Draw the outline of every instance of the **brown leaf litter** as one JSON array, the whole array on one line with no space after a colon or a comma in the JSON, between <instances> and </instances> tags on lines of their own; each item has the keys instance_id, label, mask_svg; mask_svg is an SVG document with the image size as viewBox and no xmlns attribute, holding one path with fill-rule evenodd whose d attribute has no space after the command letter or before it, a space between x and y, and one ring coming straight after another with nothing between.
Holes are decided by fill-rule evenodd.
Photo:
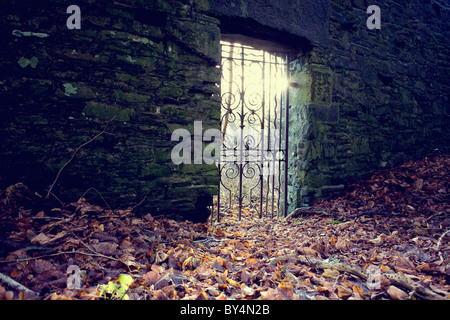
<instances>
[{"instance_id":1,"label":"brown leaf litter","mask_svg":"<svg viewBox=\"0 0 450 320\"><path fill-rule=\"evenodd\" d=\"M7 209L7 203L0 210L0 236L1 242L0 273L37 294L33 294L0 280L0 299L101 299L99 285L118 281L119 274L130 274L134 281L127 293L131 299L242 299L302 299L306 300L341 299L450 299L450 248L446 231L450 228L449 205L450 157L440 156L406 164L396 168L379 172L367 180L350 185L347 192L340 197L320 201L310 208L298 209L286 219L257 219L249 207L246 218L239 222L233 214L225 212L220 223L204 223L179 222L151 215L137 216L130 210L111 210L90 204L83 198L68 205L34 212L32 208ZM68 285L74 274L76 269L80 284L79 288Z\"/></svg>"}]
</instances>

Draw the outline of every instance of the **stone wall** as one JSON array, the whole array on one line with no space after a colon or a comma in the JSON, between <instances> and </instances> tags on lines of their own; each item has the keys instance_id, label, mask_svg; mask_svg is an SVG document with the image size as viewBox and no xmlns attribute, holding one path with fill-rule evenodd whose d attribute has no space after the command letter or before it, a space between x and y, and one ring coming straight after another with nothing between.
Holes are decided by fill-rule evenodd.
<instances>
[{"instance_id":1,"label":"stone wall","mask_svg":"<svg viewBox=\"0 0 450 320\"><path fill-rule=\"evenodd\" d=\"M449 138L449 31L450 8L445 1L384 1L378 4L381 9L381 30L369 30L366 25L368 1L360 0L238 0L127 0L75 1L45 0L13 2L1 1L0 36L4 44L0 49L0 145L0 188L20 181L44 193L76 148L100 132L111 119L106 133L81 149L72 162L65 168L53 191L65 201L74 200L90 187L96 188L113 208L128 208L147 198L138 208L144 212L171 214L201 221L208 213L206 207L217 190L218 172L214 165L174 165L170 158L172 147L171 132L183 127L193 133L193 121L202 121L203 129L219 128L220 110L219 83L220 33L238 33L291 47L298 53L291 57L289 183L289 209L310 203L316 198L342 189L347 182L364 176L384 167L427 155L439 148L441 152L448 152ZM69 30L66 26L67 8L71 3L81 7L81 30Z\"/></svg>"},{"instance_id":2,"label":"stone wall","mask_svg":"<svg viewBox=\"0 0 450 320\"><path fill-rule=\"evenodd\" d=\"M202 14L188 1L77 1L69 4L65 1L41 1L1 2L0 31L3 45L0 49L1 148L0 153L0 189L19 180L44 195L60 168L67 162L76 148L100 132L111 119L107 132L80 150L72 162L64 170L52 192L64 201L75 201L90 187L96 188L113 208L129 208L148 197L137 209L155 214L172 214L191 219L204 219L208 213L204 207L212 203L211 196L217 192L218 172L214 165L174 165L171 160L171 149L177 142L171 142L171 133L177 128L185 128L193 132L193 120L203 121L203 129L218 128L220 100L218 87L219 71L216 67L220 60L218 20ZM68 5L75 3L81 8L81 29L69 30L66 25ZM88 193L88 200L95 201L96 193Z\"/></svg>"},{"instance_id":3,"label":"stone wall","mask_svg":"<svg viewBox=\"0 0 450 320\"><path fill-rule=\"evenodd\" d=\"M438 152L448 153L450 144L449 103L450 46L448 35L450 27L450 7L446 1L385 1L379 4L381 11L381 30L369 30L365 24L369 16L366 12L368 6L377 3L368 1L344 1L332 0L330 4L329 31L329 46L317 45L309 52L291 62L292 79L299 84L300 88L291 90L292 99L291 140L290 202L291 208L309 203L314 199L342 189L347 182L363 177L387 166L392 166Z\"/></svg>"}]
</instances>

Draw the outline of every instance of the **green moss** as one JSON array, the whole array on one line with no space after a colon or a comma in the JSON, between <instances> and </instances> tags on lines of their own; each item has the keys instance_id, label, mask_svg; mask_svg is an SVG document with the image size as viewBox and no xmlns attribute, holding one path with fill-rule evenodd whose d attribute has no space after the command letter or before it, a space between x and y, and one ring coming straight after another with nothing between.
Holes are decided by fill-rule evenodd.
<instances>
[{"instance_id":1,"label":"green moss","mask_svg":"<svg viewBox=\"0 0 450 320\"><path fill-rule=\"evenodd\" d=\"M241 0L241 6L240 6L242 14L242 17L248 17L248 8L247 1L245 0Z\"/></svg>"},{"instance_id":2,"label":"green moss","mask_svg":"<svg viewBox=\"0 0 450 320\"><path fill-rule=\"evenodd\" d=\"M39 115L29 115L27 116L23 116L16 118L16 121L20 123L35 124L39 124L46 125L48 124L48 120Z\"/></svg>"},{"instance_id":3,"label":"green moss","mask_svg":"<svg viewBox=\"0 0 450 320\"><path fill-rule=\"evenodd\" d=\"M330 105L332 101L332 73L331 69L320 66L311 67L311 77L312 81L311 90L311 101L315 103L326 105Z\"/></svg>"},{"instance_id":4,"label":"green moss","mask_svg":"<svg viewBox=\"0 0 450 320\"><path fill-rule=\"evenodd\" d=\"M131 92L125 92L118 90L114 90L114 95L117 101L118 100L124 101L132 103L147 102L149 98L150 97L146 96Z\"/></svg>"},{"instance_id":5,"label":"green moss","mask_svg":"<svg viewBox=\"0 0 450 320\"><path fill-rule=\"evenodd\" d=\"M83 135L81 136L73 136L70 138L71 142L73 142L75 144L80 144L90 140L93 137Z\"/></svg>"},{"instance_id":6,"label":"green moss","mask_svg":"<svg viewBox=\"0 0 450 320\"><path fill-rule=\"evenodd\" d=\"M134 17L134 16L131 12L118 9L110 7L107 7L106 11L110 14L114 16L117 16L128 19L133 19Z\"/></svg>"},{"instance_id":7,"label":"green moss","mask_svg":"<svg viewBox=\"0 0 450 320\"><path fill-rule=\"evenodd\" d=\"M120 61L121 61L142 66L143 67L153 69L155 68L155 58L151 57L143 58L144 57L135 58L130 55L125 56L121 55L120 55L116 58Z\"/></svg>"},{"instance_id":8,"label":"green moss","mask_svg":"<svg viewBox=\"0 0 450 320\"><path fill-rule=\"evenodd\" d=\"M298 85L298 89L292 90L291 97L292 100L301 105L309 104L311 100L311 86L312 82L311 73L306 71L295 73L291 81Z\"/></svg>"},{"instance_id":9,"label":"green moss","mask_svg":"<svg viewBox=\"0 0 450 320\"><path fill-rule=\"evenodd\" d=\"M321 173L313 172L308 172L306 178L307 185L311 188L318 188L325 185L330 185L329 176L326 175Z\"/></svg>"},{"instance_id":10,"label":"green moss","mask_svg":"<svg viewBox=\"0 0 450 320\"><path fill-rule=\"evenodd\" d=\"M165 149L157 148L159 149L154 149L153 152L154 160L157 162L164 162L170 160L171 155L170 151L168 151Z\"/></svg>"},{"instance_id":11,"label":"green moss","mask_svg":"<svg viewBox=\"0 0 450 320\"><path fill-rule=\"evenodd\" d=\"M154 45L154 42L148 39L149 38L138 37L132 36L131 38L133 42L137 42L138 43Z\"/></svg>"},{"instance_id":12,"label":"green moss","mask_svg":"<svg viewBox=\"0 0 450 320\"><path fill-rule=\"evenodd\" d=\"M141 175L143 178L146 177L162 177L170 175L170 169L167 165L163 165L154 163L149 163L151 164L144 165L142 168Z\"/></svg>"},{"instance_id":13,"label":"green moss","mask_svg":"<svg viewBox=\"0 0 450 320\"><path fill-rule=\"evenodd\" d=\"M39 61L40 60L36 57L34 56L30 59L29 59L22 57L19 58L18 63L22 68L26 68L27 66L31 66L32 68L36 68Z\"/></svg>"},{"instance_id":14,"label":"green moss","mask_svg":"<svg viewBox=\"0 0 450 320\"><path fill-rule=\"evenodd\" d=\"M184 90L181 88L177 86L172 87L168 86L164 86L166 87L161 88L160 93L163 96L167 96L173 98L182 97L184 94Z\"/></svg>"},{"instance_id":15,"label":"green moss","mask_svg":"<svg viewBox=\"0 0 450 320\"><path fill-rule=\"evenodd\" d=\"M366 154L370 153L370 149L369 140L367 137L355 137L353 141L353 152L356 154Z\"/></svg>"},{"instance_id":16,"label":"green moss","mask_svg":"<svg viewBox=\"0 0 450 320\"><path fill-rule=\"evenodd\" d=\"M128 73L115 73L117 79L121 81L133 82L137 82L138 81L137 77Z\"/></svg>"},{"instance_id":17,"label":"green moss","mask_svg":"<svg viewBox=\"0 0 450 320\"><path fill-rule=\"evenodd\" d=\"M34 36L40 38L45 38L49 36L49 34L45 33L37 33L33 32L25 31L24 32L19 30L13 30L12 33L15 36L19 37L26 36L24 37Z\"/></svg>"},{"instance_id":18,"label":"green moss","mask_svg":"<svg viewBox=\"0 0 450 320\"><path fill-rule=\"evenodd\" d=\"M117 106L94 102L90 101L87 105L84 110L86 116L95 118L103 120L110 120L114 118L119 121L129 121L133 117L135 113L134 109L128 108L123 109Z\"/></svg>"},{"instance_id":19,"label":"green moss","mask_svg":"<svg viewBox=\"0 0 450 320\"><path fill-rule=\"evenodd\" d=\"M70 96L76 94L77 94L78 91L76 87L75 87L70 83L64 83L63 85L65 89L65 93L63 93L67 96Z\"/></svg>"},{"instance_id":20,"label":"green moss","mask_svg":"<svg viewBox=\"0 0 450 320\"><path fill-rule=\"evenodd\" d=\"M206 11L210 10L210 7L209 0L194 0L194 2L196 6L197 9L201 10Z\"/></svg>"}]
</instances>

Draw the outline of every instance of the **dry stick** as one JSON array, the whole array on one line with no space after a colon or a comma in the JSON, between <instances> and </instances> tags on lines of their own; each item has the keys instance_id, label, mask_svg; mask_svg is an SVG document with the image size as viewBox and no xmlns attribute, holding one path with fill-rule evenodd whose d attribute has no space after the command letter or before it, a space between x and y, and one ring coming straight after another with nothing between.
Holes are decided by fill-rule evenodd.
<instances>
[{"instance_id":1,"label":"dry stick","mask_svg":"<svg viewBox=\"0 0 450 320\"><path fill-rule=\"evenodd\" d=\"M78 254L96 257L99 257L109 259L115 261L122 262L121 260L110 256L107 256L97 252L92 253L79 251L73 250L75 251L64 251L52 254L43 255L35 257L25 258L20 258L15 260L7 261L0 261L0 263L16 263L30 261L39 259L44 258L52 257L65 254Z\"/></svg>"},{"instance_id":2,"label":"dry stick","mask_svg":"<svg viewBox=\"0 0 450 320\"><path fill-rule=\"evenodd\" d=\"M91 190L94 190L99 195L106 205L110 211L113 211L107 202L101 194L96 188L92 187L91 188L87 189L80 198L80 199L85 197L84 196Z\"/></svg>"},{"instance_id":3,"label":"dry stick","mask_svg":"<svg viewBox=\"0 0 450 320\"><path fill-rule=\"evenodd\" d=\"M73 160L75 156L81 148L85 146L93 141L101 135L105 133L107 128L109 125L111 121L115 119L115 115L110 121L109 120L103 130L91 139L88 141L79 146L73 153L71 157L61 168L58 172L56 177L49 190L48 191L46 198L48 199L54 186L56 183L61 173L66 166Z\"/></svg>"},{"instance_id":4,"label":"dry stick","mask_svg":"<svg viewBox=\"0 0 450 320\"><path fill-rule=\"evenodd\" d=\"M446 298L429 289L425 287L419 283L407 278L406 276L400 273L384 273L383 276L387 278L392 284L405 288L411 291L416 297L428 300L445 300ZM351 265L344 263L332 263L320 260L314 259L307 261L297 258L298 261L303 264L322 269L331 269L336 270L342 272L347 272L357 276L364 280L368 280L368 274L365 270L355 265Z\"/></svg>"},{"instance_id":5,"label":"dry stick","mask_svg":"<svg viewBox=\"0 0 450 320\"><path fill-rule=\"evenodd\" d=\"M442 240L445 236L446 235L450 232L450 228L449 230L445 231L440 237L438 241L436 246L436 250L439 250L439 248L441 244Z\"/></svg>"},{"instance_id":6,"label":"dry stick","mask_svg":"<svg viewBox=\"0 0 450 320\"><path fill-rule=\"evenodd\" d=\"M446 231L442 234L438 240L438 241L436 245L436 251L438 251L438 254L442 263L444 261L444 259L441 252L439 248L440 248L442 240L450 231L450 229Z\"/></svg>"},{"instance_id":7,"label":"dry stick","mask_svg":"<svg viewBox=\"0 0 450 320\"><path fill-rule=\"evenodd\" d=\"M60 203L63 208L65 205L54 193L48 190L45 190L51 193L50 194ZM48 196L47 197L48 199Z\"/></svg>"},{"instance_id":8,"label":"dry stick","mask_svg":"<svg viewBox=\"0 0 450 320\"><path fill-rule=\"evenodd\" d=\"M1 280L7 284L9 286L14 289L18 291L22 291L32 296L38 296L38 293L35 292L29 289L23 285L6 275L2 273L0 273L0 280Z\"/></svg>"},{"instance_id":9,"label":"dry stick","mask_svg":"<svg viewBox=\"0 0 450 320\"><path fill-rule=\"evenodd\" d=\"M140 202L134 206L130 209L129 208L130 213L132 211L137 207L143 203L147 198L147 196L146 196L140 201L142 202Z\"/></svg>"},{"instance_id":10,"label":"dry stick","mask_svg":"<svg viewBox=\"0 0 450 320\"><path fill-rule=\"evenodd\" d=\"M358 266L337 262L330 262L314 259L303 260L294 253L293 253L273 258L269 260L272 265L277 265L277 261L286 261L289 259L294 259L301 263L315 268L324 269L331 269L352 274L364 280L367 280L369 275L366 271ZM382 273L392 284L411 290L412 294L419 298L431 300L444 300L444 297L416 282L408 278L404 275L400 273Z\"/></svg>"}]
</instances>

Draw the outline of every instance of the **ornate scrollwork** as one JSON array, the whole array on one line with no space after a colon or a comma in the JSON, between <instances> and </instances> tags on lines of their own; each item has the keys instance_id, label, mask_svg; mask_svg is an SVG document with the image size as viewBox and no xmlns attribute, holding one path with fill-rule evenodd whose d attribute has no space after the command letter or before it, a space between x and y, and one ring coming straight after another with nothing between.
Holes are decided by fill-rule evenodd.
<instances>
[{"instance_id":1,"label":"ornate scrollwork","mask_svg":"<svg viewBox=\"0 0 450 320\"><path fill-rule=\"evenodd\" d=\"M287 87L283 88L283 75L286 76L288 69L287 57L239 44L222 43L221 86L221 125L223 137L221 160L219 165L221 176L220 186L230 198L239 199L239 218L244 198L253 203L253 197L258 197L258 212L260 217L264 214L268 215L270 210L272 215L280 210L280 195L283 189L281 175L286 179L286 173L282 171L281 163L285 160L286 146L282 147L283 113L286 108L286 91ZM218 200L220 206L220 194Z\"/></svg>"}]
</instances>

